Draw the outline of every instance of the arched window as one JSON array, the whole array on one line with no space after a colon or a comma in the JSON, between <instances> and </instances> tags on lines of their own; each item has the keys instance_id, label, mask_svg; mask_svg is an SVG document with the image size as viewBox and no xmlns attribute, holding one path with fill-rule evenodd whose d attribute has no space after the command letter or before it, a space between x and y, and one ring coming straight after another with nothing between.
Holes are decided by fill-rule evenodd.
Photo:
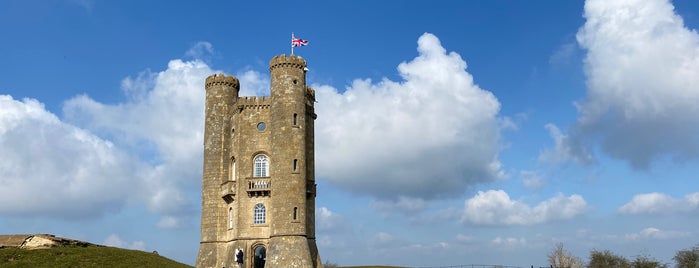
<instances>
[{"instance_id":1,"label":"arched window","mask_svg":"<svg viewBox=\"0 0 699 268\"><path fill-rule=\"evenodd\" d=\"M254 209L254 224L265 224L266 220L266 209L264 205L260 203L257 203Z\"/></svg>"},{"instance_id":2,"label":"arched window","mask_svg":"<svg viewBox=\"0 0 699 268\"><path fill-rule=\"evenodd\" d=\"M229 208L228 214L229 220L229 224L228 228L231 229L233 228L233 212L232 208Z\"/></svg>"},{"instance_id":3,"label":"arched window","mask_svg":"<svg viewBox=\"0 0 699 268\"><path fill-rule=\"evenodd\" d=\"M293 170L294 172L298 172L298 159L294 159L293 162Z\"/></svg>"},{"instance_id":4,"label":"arched window","mask_svg":"<svg viewBox=\"0 0 699 268\"><path fill-rule=\"evenodd\" d=\"M293 125L296 126L297 124L297 115L295 112L293 115Z\"/></svg>"},{"instance_id":5,"label":"arched window","mask_svg":"<svg viewBox=\"0 0 699 268\"><path fill-rule=\"evenodd\" d=\"M259 155L255 157L254 162L254 177L268 177L269 171L269 161L266 155Z\"/></svg>"},{"instance_id":6,"label":"arched window","mask_svg":"<svg viewBox=\"0 0 699 268\"><path fill-rule=\"evenodd\" d=\"M298 208L299 207L294 207L293 210L293 220L297 220Z\"/></svg>"}]
</instances>

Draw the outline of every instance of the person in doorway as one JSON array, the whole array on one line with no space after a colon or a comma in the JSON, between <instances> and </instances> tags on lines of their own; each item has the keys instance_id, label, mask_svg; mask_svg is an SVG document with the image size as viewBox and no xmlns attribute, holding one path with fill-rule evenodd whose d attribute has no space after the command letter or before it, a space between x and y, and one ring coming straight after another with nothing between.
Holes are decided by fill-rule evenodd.
<instances>
[{"instance_id":1,"label":"person in doorway","mask_svg":"<svg viewBox=\"0 0 699 268\"><path fill-rule=\"evenodd\" d=\"M244 254L242 249L237 249L236 257L236 261L238 265L238 268L242 268L243 266L243 262Z\"/></svg>"}]
</instances>

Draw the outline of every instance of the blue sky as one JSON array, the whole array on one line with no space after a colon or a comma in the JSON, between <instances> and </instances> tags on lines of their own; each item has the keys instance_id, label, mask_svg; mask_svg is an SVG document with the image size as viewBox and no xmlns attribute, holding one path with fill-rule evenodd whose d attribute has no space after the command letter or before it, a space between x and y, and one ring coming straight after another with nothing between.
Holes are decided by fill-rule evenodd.
<instances>
[{"instance_id":1,"label":"blue sky","mask_svg":"<svg viewBox=\"0 0 699 268\"><path fill-rule=\"evenodd\" d=\"M268 95L268 62L273 56L288 52L291 32L311 43L294 51L309 62L308 83L317 91L316 156L318 246L322 259L345 265L378 264L425 266L485 263L526 266L546 265L546 256L558 242L584 260L591 250L609 250L629 258L646 254L668 263L677 251L699 243L696 227L699 217L699 116L699 3L690 0L558 1L309 1L281 2L227 1L158 1L34 0L0 2L0 159L0 233L48 233L103 244L158 252L184 263L194 264L199 242L204 91L203 82L207 75L224 72L240 78L242 95Z\"/></svg>"}]
</instances>

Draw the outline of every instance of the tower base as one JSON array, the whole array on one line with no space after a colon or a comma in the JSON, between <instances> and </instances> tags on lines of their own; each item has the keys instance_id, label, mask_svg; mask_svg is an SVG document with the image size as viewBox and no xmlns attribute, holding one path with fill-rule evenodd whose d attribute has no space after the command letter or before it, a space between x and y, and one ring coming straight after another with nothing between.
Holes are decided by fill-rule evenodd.
<instances>
[{"instance_id":1,"label":"tower base","mask_svg":"<svg viewBox=\"0 0 699 268\"><path fill-rule=\"evenodd\" d=\"M280 236L270 238L269 243L269 249L265 266L265 268L285 268L289 267L300 268L322 268L315 240L306 238L305 236Z\"/></svg>"}]
</instances>

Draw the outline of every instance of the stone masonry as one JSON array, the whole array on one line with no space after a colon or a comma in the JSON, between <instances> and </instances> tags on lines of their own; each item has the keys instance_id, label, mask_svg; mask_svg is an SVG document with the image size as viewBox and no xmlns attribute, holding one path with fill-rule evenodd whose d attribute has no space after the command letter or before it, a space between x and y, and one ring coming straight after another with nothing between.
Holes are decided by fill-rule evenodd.
<instances>
[{"instance_id":1,"label":"stone masonry","mask_svg":"<svg viewBox=\"0 0 699 268\"><path fill-rule=\"evenodd\" d=\"M314 122L316 115L314 111L315 93L306 83L306 61L300 57L281 55L270 60L270 97L238 97L240 85L237 78L221 74L208 76L205 83L206 96L202 193L201 240L196 267L237 267L235 252L243 250L243 267L249 268L268 267L322 267L315 239L315 205L316 187L314 173Z\"/></svg>"}]
</instances>

